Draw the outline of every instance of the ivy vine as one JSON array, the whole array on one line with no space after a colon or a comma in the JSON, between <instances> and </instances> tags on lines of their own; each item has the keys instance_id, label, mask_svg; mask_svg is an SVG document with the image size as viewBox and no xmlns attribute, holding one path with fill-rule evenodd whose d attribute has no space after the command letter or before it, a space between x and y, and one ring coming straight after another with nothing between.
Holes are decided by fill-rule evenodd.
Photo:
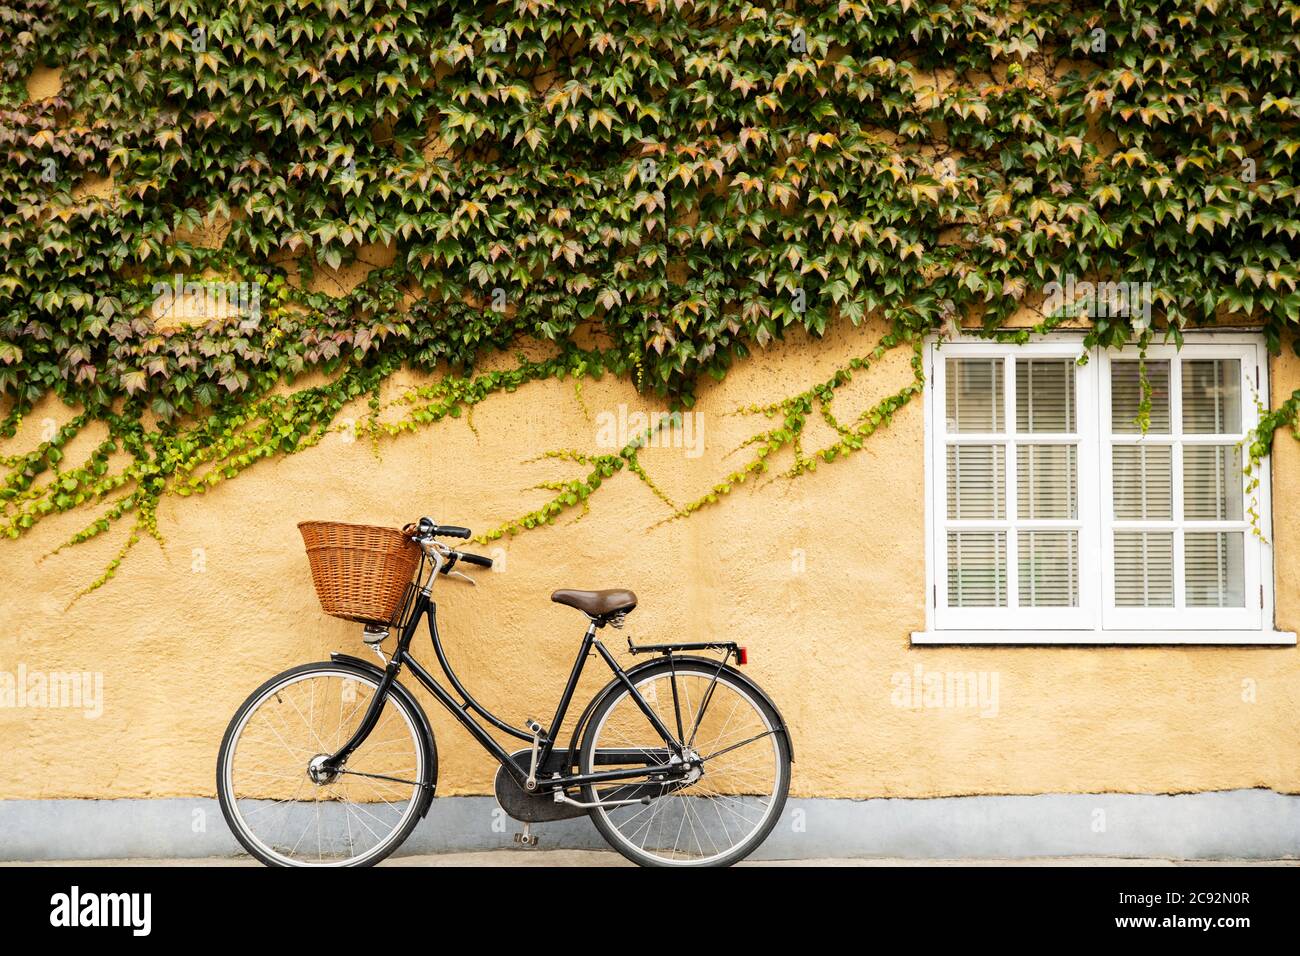
<instances>
[{"instance_id":1,"label":"ivy vine","mask_svg":"<svg viewBox=\"0 0 1300 956\"><path fill-rule=\"evenodd\" d=\"M370 413L360 428L373 442L464 413L491 395L548 377L581 380L606 373L629 377L639 389L689 409L700 384L795 328L819 337L833 324L881 317L888 331L878 347L807 390L747 411L769 421L748 443L749 460L695 501L674 503L640 466L637 440L615 454L549 451L586 474L546 485L552 499L491 533L516 533L586 504L601 482L624 470L639 476L681 517L719 499L790 449L792 477L852 453L921 389L921 339L965 321L997 336L1028 337L1006 324L1067 276L1149 284L1153 316L1086 314L1088 346L1147 342L1227 317L1262 327L1274 351L1293 341L1300 318L1296 246L1299 223L1300 4L1283 0L949 0L740 2L372 0L31 0L0 5L0 437L13 437L35 405L53 392L75 412L33 449L0 460L0 532L15 538L52 513L94 511L72 545L132 522L123 552L156 530L160 497L200 493L263 459L319 443L347 403L366 398ZM913 349L914 382L845 423L833 411L835 392L895 348ZM199 295L235 283L256 293L227 310L159 321L159 290L178 286ZM445 373L438 383L403 396L397 421L381 415L380 385L402 366ZM1264 415L1248 446L1254 475L1280 427L1296 427L1300 395ZM481 373L483 357L513 349L523 336L550 342L554 357ZM65 468L67 443L92 426L107 429L84 463ZM61 68L60 91L33 101L26 83L39 66ZM817 415L836 436L826 448L804 448L804 424ZM370 271L355 288L330 281L358 263ZM325 383L285 390L307 371Z\"/></svg>"}]
</instances>

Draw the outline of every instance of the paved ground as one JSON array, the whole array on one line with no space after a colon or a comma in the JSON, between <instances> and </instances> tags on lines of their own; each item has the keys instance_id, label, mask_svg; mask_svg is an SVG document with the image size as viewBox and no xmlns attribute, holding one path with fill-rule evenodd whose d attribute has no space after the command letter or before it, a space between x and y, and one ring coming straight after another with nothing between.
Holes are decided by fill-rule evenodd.
<instances>
[{"instance_id":1,"label":"paved ground","mask_svg":"<svg viewBox=\"0 0 1300 956\"><path fill-rule=\"evenodd\" d=\"M828 866L843 867L940 866L1153 866L1157 867L1241 865L1264 866L1300 866L1300 860L1254 861L1182 861L1162 859L1130 859L1069 857L1026 860L989 859L973 860L927 860L880 858L868 859L820 859L745 863L740 865L771 866ZM626 866L631 864L613 852L580 850L528 850L520 849L461 853L404 856L389 859L380 865L420 867L441 866L486 866L491 867ZM256 864L247 857L235 858L171 859L137 859L17 862L0 862L0 866L94 866L98 867L167 866L248 866Z\"/></svg>"}]
</instances>

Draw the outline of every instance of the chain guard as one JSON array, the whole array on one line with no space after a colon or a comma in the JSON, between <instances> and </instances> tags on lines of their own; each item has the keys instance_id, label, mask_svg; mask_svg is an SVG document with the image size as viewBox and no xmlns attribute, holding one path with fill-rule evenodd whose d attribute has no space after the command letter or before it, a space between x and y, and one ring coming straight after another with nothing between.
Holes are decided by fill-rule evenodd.
<instances>
[{"instance_id":1,"label":"chain guard","mask_svg":"<svg viewBox=\"0 0 1300 956\"><path fill-rule=\"evenodd\" d=\"M519 785L504 765L496 772L495 793L498 804L513 819L528 823L552 821L587 816L588 810L567 804L554 802L553 793L540 791L531 795ZM539 782L554 773L567 773L573 766L569 751L556 749L550 756L543 766L538 769ZM511 758L526 775L531 761L531 749L522 749L511 754Z\"/></svg>"}]
</instances>

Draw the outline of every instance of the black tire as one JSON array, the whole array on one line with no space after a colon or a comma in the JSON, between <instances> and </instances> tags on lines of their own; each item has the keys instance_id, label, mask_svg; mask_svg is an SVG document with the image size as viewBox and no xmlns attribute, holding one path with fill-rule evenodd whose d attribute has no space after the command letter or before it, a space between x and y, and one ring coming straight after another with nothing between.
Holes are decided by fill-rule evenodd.
<instances>
[{"instance_id":1,"label":"black tire","mask_svg":"<svg viewBox=\"0 0 1300 956\"><path fill-rule=\"evenodd\" d=\"M345 675L377 688L378 674L368 669L349 663L332 661L305 664L286 670L263 683L243 702L229 723L220 746L216 768L216 780L218 799L228 828L247 852L264 865L277 867L295 865L265 852L246 831L234 806L234 795L229 792L229 763L235 738L251 710L278 686L286 686L306 674ZM436 783L437 759L435 746L428 729L428 722L419 705L402 694L389 690L384 707L398 707L410 725L419 732L425 782ZM427 810L428 797L419 802L414 812L408 813L400 826L362 860L338 865L373 866L386 858L404 842Z\"/></svg>"},{"instance_id":2,"label":"black tire","mask_svg":"<svg viewBox=\"0 0 1300 956\"><path fill-rule=\"evenodd\" d=\"M788 795L791 769L791 752L783 721L779 714L752 682L733 668L725 666L719 674L719 682L727 684L747 698L771 730L770 737L776 749L776 787L761 823L753 832L730 850L715 857L696 861L669 861L634 847L609 820L607 811L597 808L590 809L588 814L601 834L612 847L629 860L642 866L666 867L675 866L730 866L742 860L764 842L781 816ZM579 754L580 773L593 772L593 756L601 729L609 712L623 700L634 706L625 687L615 684L596 705L587 724ZM675 670L679 678L686 673L710 680L718 670L717 662L692 658L675 660ZM631 677L636 685L670 674L670 663L665 660L638 670ZM595 786L583 787L585 803L599 800ZM645 720L646 730L652 729L649 721ZM691 789L687 787L680 792L686 793Z\"/></svg>"}]
</instances>

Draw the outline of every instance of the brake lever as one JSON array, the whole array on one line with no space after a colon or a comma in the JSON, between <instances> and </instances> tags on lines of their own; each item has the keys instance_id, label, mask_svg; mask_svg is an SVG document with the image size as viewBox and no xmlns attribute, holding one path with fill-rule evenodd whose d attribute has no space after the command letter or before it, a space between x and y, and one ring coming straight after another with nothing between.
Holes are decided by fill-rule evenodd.
<instances>
[{"instance_id":1,"label":"brake lever","mask_svg":"<svg viewBox=\"0 0 1300 956\"><path fill-rule=\"evenodd\" d=\"M471 577L459 571L454 570L445 571L445 576L458 578L468 582L473 586L477 586L477 582Z\"/></svg>"}]
</instances>

